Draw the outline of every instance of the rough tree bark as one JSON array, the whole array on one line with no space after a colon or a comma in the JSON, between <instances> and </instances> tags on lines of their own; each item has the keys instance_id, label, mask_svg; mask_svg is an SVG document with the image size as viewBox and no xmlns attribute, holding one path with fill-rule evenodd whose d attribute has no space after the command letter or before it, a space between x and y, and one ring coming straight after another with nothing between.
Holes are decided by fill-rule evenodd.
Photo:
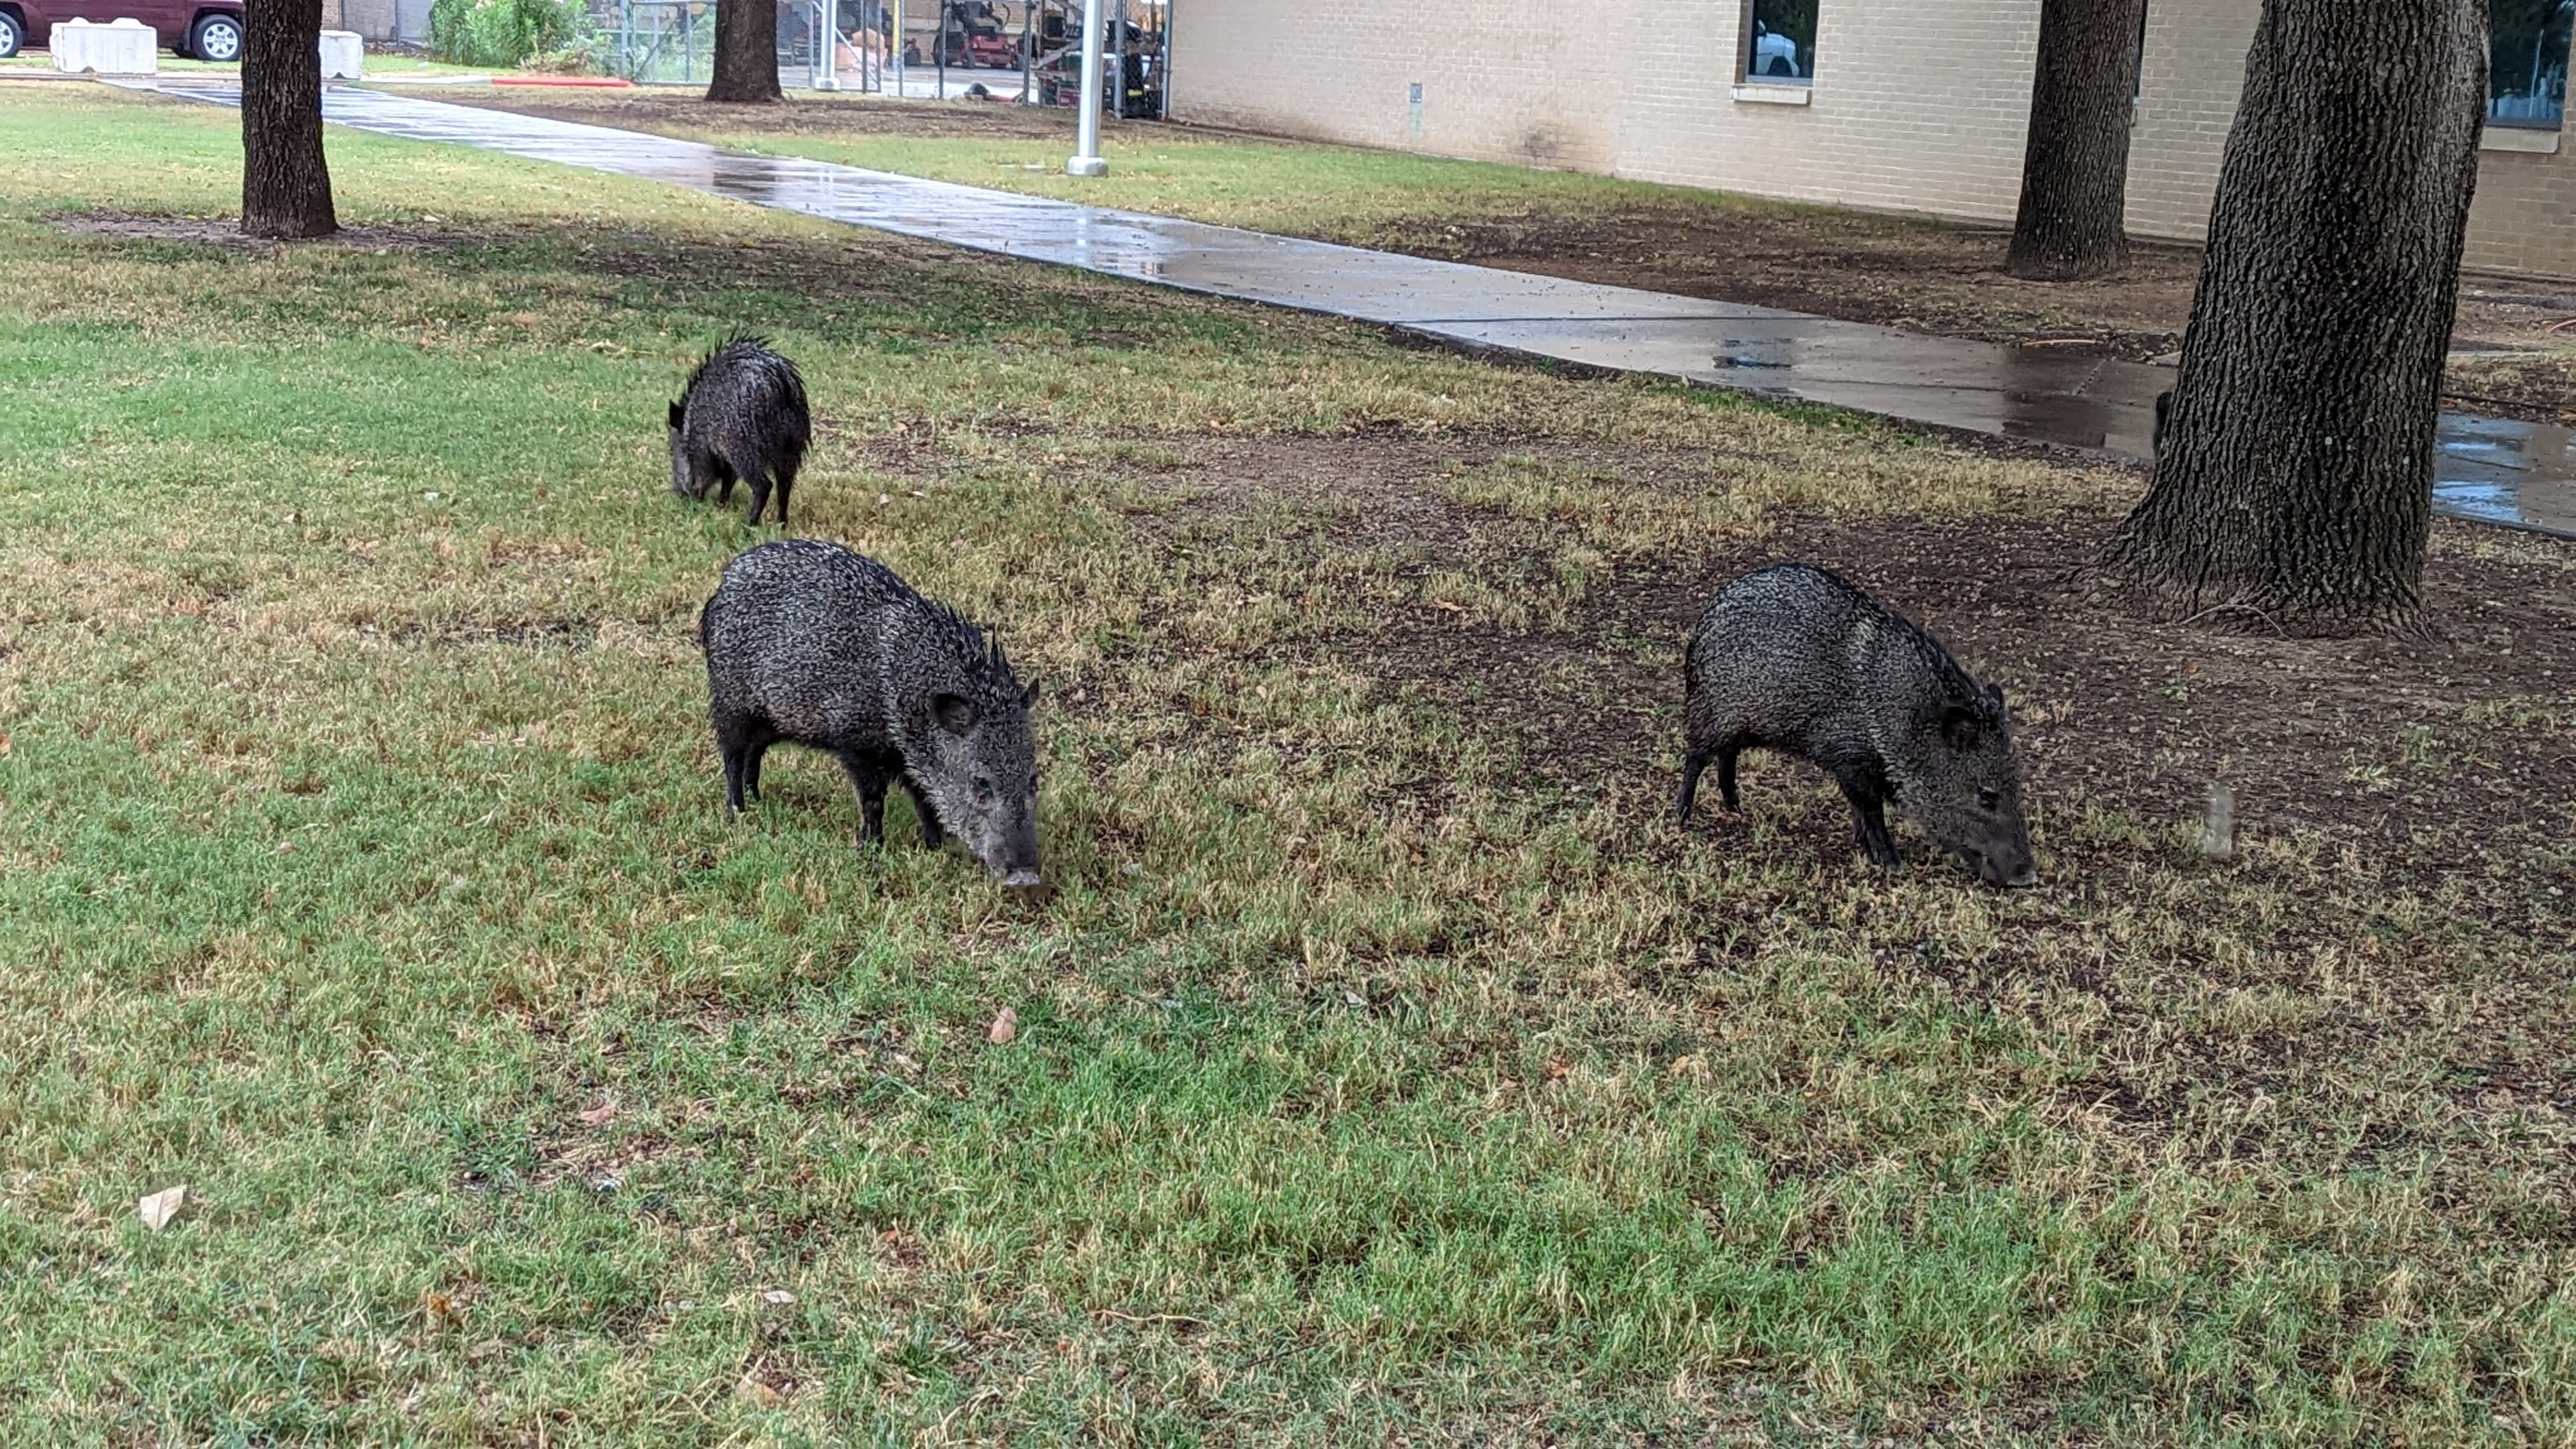
<instances>
[{"instance_id":1,"label":"rough tree bark","mask_svg":"<svg viewBox=\"0 0 2576 1449\"><path fill-rule=\"evenodd\" d=\"M776 0L717 0L713 72L706 99L711 102L755 103L783 101L777 61L777 23Z\"/></svg>"},{"instance_id":2,"label":"rough tree bark","mask_svg":"<svg viewBox=\"0 0 2576 1449\"><path fill-rule=\"evenodd\" d=\"M247 0L243 23L241 127L244 153L242 232L255 237L287 239L327 236L338 229L324 153L319 48L322 0Z\"/></svg>"},{"instance_id":3,"label":"rough tree bark","mask_svg":"<svg viewBox=\"0 0 2576 1449\"><path fill-rule=\"evenodd\" d=\"M2106 546L2106 562L2135 581L2203 607L2229 607L2320 630L2404 626L2420 608L2440 389L2487 97L2488 0L2265 0L2225 158L2164 444L2147 495Z\"/></svg>"},{"instance_id":4,"label":"rough tree bark","mask_svg":"<svg viewBox=\"0 0 2576 1449\"><path fill-rule=\"evenodd\" d=\"M2006 270L2015 276L2044 280L2070 280L2101 275L2125 265L2129 257L2124 225L2134 83L2145 0L2043 0L2021 194Z\"/></svg>"}]
</instances>

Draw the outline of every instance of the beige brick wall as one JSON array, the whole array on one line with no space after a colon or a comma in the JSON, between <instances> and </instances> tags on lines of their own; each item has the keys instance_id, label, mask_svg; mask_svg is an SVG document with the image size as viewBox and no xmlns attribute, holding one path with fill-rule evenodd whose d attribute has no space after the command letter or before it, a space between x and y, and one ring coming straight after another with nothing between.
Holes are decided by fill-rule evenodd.
<instances>
[{"instance_id":1,"label":"beige brick wall","mask_svg":"<svg viewBox=\"0 0 2576 1449\"><path fill-rule=\"evenodd\" d=\"M1535 7L1522 0L1464 0L1444 5L1362 0L1178 0L1175 6L1171 110L1179 120L1479 159L1527 162L1802 199L2008 218L2015 199L2039 0L1979 0L1896 24L1874 0L1825 0L1819 22L1817 79L1805 108L1733 101L1745 9L1739 0L1601 0L1575 25L1565 7ZM1424 86L1420 135L1410 130L1408 86Z\"/></svg>"},{"instance_id":2,"label":"beige brick wall","mask_svg":"<svg viewBox=\"0 0 2576 1449\"><path fill-rule=\"evenodd\" d=\"M1460 157L1568 167L1652 181L1975 220L2008 221L2016 203L2040 0L1955 0L1935 6L1897 6L1882 0L1821 0L1815 84L1803 108L1733 100L1746 8L1741 0L1599 0L1582 7L1535 7L1524 0L1175 0L1171 111L1180 120ZM2203 234L2259 6L2256 0L2151 0L2129 195L2129 226L2139 236L2196 239ZM2576 155L2486 152L2468 256L2474 266L2576 276ZM1406 88L1424 87L1417 134Z\"/></svg>"}]
</instances>

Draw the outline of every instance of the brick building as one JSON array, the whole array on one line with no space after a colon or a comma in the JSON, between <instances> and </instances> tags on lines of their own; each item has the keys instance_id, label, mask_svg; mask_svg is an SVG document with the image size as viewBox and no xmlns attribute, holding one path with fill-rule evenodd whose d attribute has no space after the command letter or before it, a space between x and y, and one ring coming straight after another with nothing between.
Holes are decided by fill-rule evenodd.
<instances>
[{"instance_id":1,"label":"brick building","mask_svg":"<svg viewBox=\"0 0 2576 1449\"><path fill-rule=\"evenodd\" d=\"M1175 119L1293 136L1576 169L1782 198L2008 223L2017 201L2041 0L1960 0L1928 7L1863 0L1609 0L1541 6L1522 0L1178 0L1171 39L1169 110ZM2576 159L2559 144L2569 17L2576 0L2496 0L2498 84L2468 246L2471 267L2576 277ZM2258 12L2259 0L2149 0L2126 213L2133 235L2188 240L2202 236Z\"/></svg>"}]
</instances>

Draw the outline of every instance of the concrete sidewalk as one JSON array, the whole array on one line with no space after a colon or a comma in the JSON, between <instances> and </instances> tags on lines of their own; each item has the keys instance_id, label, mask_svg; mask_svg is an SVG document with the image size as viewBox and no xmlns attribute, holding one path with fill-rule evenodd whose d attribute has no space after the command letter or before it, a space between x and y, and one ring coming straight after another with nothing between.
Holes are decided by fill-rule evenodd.
<instances>
[{"instance_id":1,"label":"concrete sidewalk","mask_svg":"<svg viewBox=\"0 0 2576 1449\"><path fill-rule=\"evenodd\" d=\"M1906 421L2141 458L2151 451L2152 402L2172 373L2152 365L2079 358L1792 313L1404 256L803 160L753 156L677 139L334 86L325 91L326 120L377 134L461 144L689 187L706 193L1002 255L1394 327L1449 343L1858 410ZM2434 505L2444 513L2576 537L2576 441L2565 428L2446 413ZM238 105L238 88L162 78L166 94Z\"/></svg>"}]
</instances>

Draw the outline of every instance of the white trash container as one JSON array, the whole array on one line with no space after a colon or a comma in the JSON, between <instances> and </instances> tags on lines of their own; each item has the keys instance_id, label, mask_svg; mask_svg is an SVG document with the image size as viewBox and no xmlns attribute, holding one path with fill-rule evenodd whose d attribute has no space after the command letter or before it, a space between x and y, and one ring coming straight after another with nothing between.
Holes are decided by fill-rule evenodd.
<instances>
[{"instance_id":1,"label":"white trash container","mask_svg":"<svg viewBox=\"0 0 2576 1449\"><path fill-rule=\"evenodd\" d=\"M326 80L360 80L363 61L363 39L359 33L347 31L323 30L320 34L319 44L322 76Z\"/></svg>"},{"instance_id":2,"label":"white trash container","mask_svg":"<svg viewBox=\"0 0 2576 1449\"><path fill-rule=\"evenodd\" d=\"M102 75L157 75L158 41L155 29L135 19L122 18L103 25L77 18L51 26L48 42L55 70L73 74L92 72Z\"/></svg>"}]
</instances>

